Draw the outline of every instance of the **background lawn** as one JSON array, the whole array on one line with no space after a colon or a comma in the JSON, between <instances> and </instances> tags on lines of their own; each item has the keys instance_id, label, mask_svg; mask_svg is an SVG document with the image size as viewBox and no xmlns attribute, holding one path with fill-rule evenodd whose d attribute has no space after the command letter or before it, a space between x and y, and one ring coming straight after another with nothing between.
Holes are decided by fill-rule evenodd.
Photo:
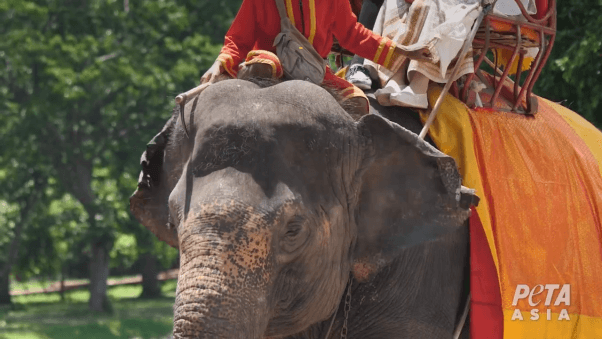
<instances>
[{"instance_id":1,"label":"background lawn","mask_svg":"<svg viewBox=\"0 0 602 339\"><path fill-rule=\"evenodd\" d=\"M176 280L171 280L162 283L162 298L147 300L138 298L142 290L142 285L127 285L110 287L108 294L111 300L113 309L112 314L96 314L88 310L87 302L89 295L88 290L77 290L64 293L67 299L61 303L59 293L38 294L13 297L14 305L9 307L0 308L0 339L97 338L102 339L107 338L168 338L171 331L173 315L173 304L175 296Z\"/></svg>"}]
</instances>

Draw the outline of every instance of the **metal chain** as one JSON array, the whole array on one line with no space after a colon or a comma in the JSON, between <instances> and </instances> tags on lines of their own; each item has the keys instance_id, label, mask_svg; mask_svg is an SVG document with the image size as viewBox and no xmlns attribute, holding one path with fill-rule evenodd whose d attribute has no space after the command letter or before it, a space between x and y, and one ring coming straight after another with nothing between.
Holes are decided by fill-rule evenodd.
<instances>
[{"instance_id":1,"label":"metal chain","mask_svg":"<svg viewBox=\"0 0 602 339\"><path fill-rule=\"evenodd\" d=\"M347 328L348 316L350 308L351 296L351 285L353 277L350 273L350 275L347 287L347 292L345 296L344 315L345 319L344 320L343 328L341 332L341 339L347 339ZM331 320L329 328L324 337L324 339L328 339L332 329L334 322L336 316L338 312L338 307L334 313Z\"/></svg>"},{"instance_id":2,"label":"metal chain","mask_svg":"<svg viewBox=\"0 0 602 339\"><path fill-rule=\"evenodd\" d=\"M345 339L347 338L348 328L347 326L348 322L348 317L350 309L351 295L352 282L353 278L351 276L349 282L349 283L346 296L345 295L344 316L344 320L343 327L341 333L341 339Z\"/></svg>"}]
</instances>

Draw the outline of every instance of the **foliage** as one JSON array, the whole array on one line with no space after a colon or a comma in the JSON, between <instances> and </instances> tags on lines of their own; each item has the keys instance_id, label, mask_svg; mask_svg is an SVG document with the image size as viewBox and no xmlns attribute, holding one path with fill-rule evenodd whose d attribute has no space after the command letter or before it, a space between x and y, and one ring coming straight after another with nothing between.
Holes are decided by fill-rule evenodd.
<instances>
[{"instance_id":1,"label":"foliage","mask_svg":"<svg viewBox=\"0 0 602 339\"><path fill-rule=\"evenodd\" d=\"M110 287L108 294L112 300L115 311L113 315L98 315L87 310L86 302L90 292L82 290L67 292L67 302L61 302L57 293L25 296L17 297L15 307L0 309L0 338L77 338L81 337L92 338L155 338L164 337L170 332L172 325L173 307L173 299L175 291L175 281L166 281L162 286L163 298L151 300L141 300L136 298L142 291L141 285Z\"/></svg>"},{"instance_id":2,"label":"foliage","mask_svg":"<svg viewBox=\"0 0 602 339\"><path fill-rule=\"evenodd\" d=\"M576 111L599 127L602 127L602 18L599 14L602 10L602 3L598 0L583 0L579 1L557 1L558 20L556 40L549 59L539 78L534 91L539 95L555 101L559 101L572 110Z\"/></svg>"},{"instance_id":3,"label":"foliage","mask_svg":"<svg viewBox=\"0 0 602 339\"><path fill-rule=\"evenodd\" d=\"M193 87L217 55L225 32L241 1L179 1L171 0L138 2L109 0L75 1L38 0L34 1L7 0L0 2L0 77L0 169L0 200L6 208L1 211L0 240L0 264L6 263L6 249L15 237L14 226L25 223L17 270L25 277L42 274L57 274L65 265L84 268L90 252L90 243L101 243L109 250L116 244L111 254L112 266L133 266L139 253L150 251L158 255L164 265L170 265L177 254L160 244L128 214L128 198L135 188L139 167L138 160L146 142L159 130L169 116L175 94ZM33 207L25 213L26 198L33 192L40 192ZM35 175L40 178L36 187L32 179ZM29 220L21 220L25 214Z\"/></svg>"}]
</instances>

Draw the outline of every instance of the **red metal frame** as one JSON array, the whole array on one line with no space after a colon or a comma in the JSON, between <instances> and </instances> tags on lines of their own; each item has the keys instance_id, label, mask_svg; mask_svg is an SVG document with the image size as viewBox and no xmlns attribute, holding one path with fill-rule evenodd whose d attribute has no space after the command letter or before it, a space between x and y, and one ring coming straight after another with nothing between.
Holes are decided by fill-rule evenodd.
<instances>
[{"instance_id":1,"label":"red metal frame","mask_svg":"<svg viewBox=\"0 0 602 339\"><path fill-rule=\"evenodd\" d=\"M459 79L461 84L457 81L452 85L450 93L464 102L471 107L475 107L470 83L476 75L489 86L492 95L488 101L483 102L483 106L500 110L526 114L536 114L536 107L533 107L532 90L550 54L556 35L556 5L555 0L537 0L538 12L533 16L529 15L520 0L515 0L524 18L524 22L493 14L489 14L485 16L477 35L473 41L473 48L475 60L474 67L475 72ZM521 65L528 47L538 47L539 50L524 81L520 85L522 68L518 66L514 82L507 76L511 67L506 67L503 71L486 58L487 51L497 49L512 50L512 56L506 65L512 65L518 55L518 65ZM342 55L352 56L353 54L341 48L336 41L331 52L336 55L337 66L342 67ZM505 23L513 27L515 32L497 32L492 27L492 22ZM482 75L481 68L485 60L494 70L494 75ZM491 32L504 34L506 38L513 36L515 40L509 41L505 39L496 41L492 36ZM522 34L526 29L538 34L538 41L529 40L526 35ZM494 105L500 101L504 101L504 105ZM508 109L499 108L500 106L510 107Z\"/></svg>"},{"instance_id":2,"label":"red metal frame","mask_svg":"<svg viewBox=\"0 0 602 339\"><path fill-rule=\"evenodd\" d=\"M467 76L460 94L457 98L474 107L469 101L471 89L469 85L475 76L479 72L488 51L494 49L512 50L512 55L506 64L511 66L518 55L518 65L522 65L523 60L527 47L538 47L539 49L526 78L521 86L521 67L517 67L517 72L512 90L507 87L513 81L507 77L511 67L506 67L503 72L494 65L494 74L490 77L493 94L487 102L483 102L483 106L498 109L499 105L495 106L496 100L504 99L511 112L532 114L536 113L536 109L532 105L532 89L544 66L549 56L554 43L556 32L556 5L554 0L550 0L545 15L539 12L535 15L542 18L535 18L527 13L520 0L515 1L526 21L515 20L493 14L489 14L484 18L480 30L485 33L476 36L473 42L473 49L478 57L474 65L476 71ZM493 20L511 25L516 33L504 33L506 37L514 35L515 40L511 41L506 40L496 41L491 36L492 32L500 33L492 29L491 24ZM526 38L522 32L526 29L539 33L539 41L535 42ZM500 79L496 78L498 73L501 73ZM527 107L521 106L524 101Z\"/></svg>"}]
</instances>

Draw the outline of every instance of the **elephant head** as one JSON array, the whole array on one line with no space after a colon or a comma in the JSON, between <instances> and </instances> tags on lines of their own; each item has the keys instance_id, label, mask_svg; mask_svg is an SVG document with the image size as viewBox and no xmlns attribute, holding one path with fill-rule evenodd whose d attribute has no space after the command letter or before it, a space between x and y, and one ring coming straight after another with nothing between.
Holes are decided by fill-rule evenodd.
<instances>
[{"instance_id":1,"label":"elephant head","mask_svg":"<svg viewBox=\"0 0 602 339\"><path fill-rule=\"evenodd\" d=\"M332 315L338 306L351 271L359 281L366 281L394 258L401 249L436 238L461 227L469 215L469 205L463 202L472 195L463 191L454 160L424 142L411 132L376 115L369 115L356 122L344 111L332 95L320 87L301 81L290 81L266 88L242 80L230 80L215 84L186 106L184 114L191 138L186 138L178 118L172 118L168 144L149 187L141 187L131 199L131 209L138 219L162 239L179 248L181 261L174 311L174 337L179 338L244 338L281 337L297 333Z\"/></svg>"}]
</instances>

